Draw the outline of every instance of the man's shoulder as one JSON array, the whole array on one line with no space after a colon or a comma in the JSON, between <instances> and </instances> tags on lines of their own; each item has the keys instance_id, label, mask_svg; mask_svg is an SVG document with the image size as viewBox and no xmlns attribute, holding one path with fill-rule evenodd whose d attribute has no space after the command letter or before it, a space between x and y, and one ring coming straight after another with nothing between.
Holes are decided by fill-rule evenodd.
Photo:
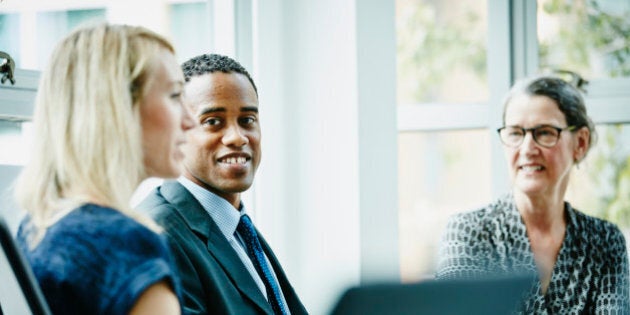
<instances>
[{"instance_id":1,"label":"man's shoulder","mask_svg":"<svg viewBox=\"0 0 630 315\"><path fill-rule=\"evenodd\" d=\"M165 220L168 220L177 215L177 208L175 204L173 204L171 199L165 196L165 192L173 188L173 183L166 183L155 188L136 206L136 210L140 212L148 215L159 223L161 223Z\"/></svg>"},{"instance_id":2,"label":"man's shoulder","mask_svg":"<svg viewBox=\"0 0 630 315\"><path fill-rule=\"evenodd\" d=\"M163 228L165 233L169 235L176 234L188 237L192 230L203 233L208 230L211 219L201 205L185 187L176 181L167 181L152 191L136 206L136 210L150 217Z\"/></svg>"}]
</instances>

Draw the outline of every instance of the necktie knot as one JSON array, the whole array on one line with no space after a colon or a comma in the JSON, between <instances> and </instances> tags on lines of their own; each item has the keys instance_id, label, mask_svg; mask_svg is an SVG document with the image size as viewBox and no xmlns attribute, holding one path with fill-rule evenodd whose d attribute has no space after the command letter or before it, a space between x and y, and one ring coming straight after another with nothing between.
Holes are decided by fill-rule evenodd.
<instances>
[{"instance_id":1,"label":"necktie knot","mask_svg":"<svg viewBox=\"0 0 630 315\"><path fill-rule=\"evenodd\" d=\"M266 288L267 298L275 314L287 314L283 303L281 297L280 289L272 273L271 268L267 262L256 231L252 222L248 215L245 214L241 216L237 229L237 230L246 246L247 253L255 268L264 283Z\"/></svg>"},{"instance_id":2,"label":"necktie knot","mask_svg":"<svg viewBox=\"0 0 630 315\"><path fill-rule=\"evenodd\" d=\"M238 223L237 230L238 232L246 243L254 241L259 243L257 234L255 229L251 220L247 214L243 214L240 218L239 225ZM249 249L249 244L246 244L248 247Z\"/></svg>"}]
</instances>

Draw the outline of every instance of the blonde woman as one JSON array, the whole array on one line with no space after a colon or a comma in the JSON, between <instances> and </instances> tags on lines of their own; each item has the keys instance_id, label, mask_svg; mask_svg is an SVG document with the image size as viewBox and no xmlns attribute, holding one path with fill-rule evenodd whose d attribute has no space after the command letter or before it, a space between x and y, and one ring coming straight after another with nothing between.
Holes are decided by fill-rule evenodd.
<instances>
[{"instance_id":1,"label":"blonde woman","mask_svg":"<svg viewBox=\"0 0 630 315\"><path fill-rule=\"evenodd\" d=\"M29 261L52 311L57 314L180 314L179 287L167 247L156 225L150 220L132 212L128 204L132 194L142 180L151 176L171 178L180 176L181 147L185 140L185 132L195 124L181 102L184 78L175 58L173 46L162 37L144 28L120 25L100 24L76 30L60 42L53 53L47 69L43 72L37 96L34 117L34 153L19 178L16 187L16 200L28 214L18 232L18 240Z\"/></svg>"}]
</instances>

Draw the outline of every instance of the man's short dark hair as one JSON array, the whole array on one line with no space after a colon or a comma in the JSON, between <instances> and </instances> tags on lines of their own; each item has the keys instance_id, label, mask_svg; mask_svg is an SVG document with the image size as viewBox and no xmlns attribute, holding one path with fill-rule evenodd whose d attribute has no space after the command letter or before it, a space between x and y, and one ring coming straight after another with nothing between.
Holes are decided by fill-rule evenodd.
<instances>
[{"instance_id":1,"label":"man's short dark hair","mask_svg":"<svg viewBox=\"0 0 630 315\"><path fill-rule=\"evenodd\" d=\"M220 71L225 73L229 73L233 72L245 75L252 85L257 95L257 88L253 80L247 70L235 60L227 56L216 54L204 54L192 58L182 64L182 68L186 83L193 77L215 72Z\"/></svg>"}]
</instances>

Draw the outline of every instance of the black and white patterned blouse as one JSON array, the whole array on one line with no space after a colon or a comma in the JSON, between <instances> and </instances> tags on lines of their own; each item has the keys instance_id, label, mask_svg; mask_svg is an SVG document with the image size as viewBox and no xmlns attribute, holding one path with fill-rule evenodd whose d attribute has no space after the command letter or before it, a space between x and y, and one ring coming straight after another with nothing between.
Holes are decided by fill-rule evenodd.
<instances>
[{"instance_id":1,"label":"black and white patterned blouse","mask_svg":"<svg viewBox=\"0 0 630 315\"><path fill-rule=\"evenodd\" d=\"M539 280L535 282L520 312L524 314L630 314L629 289L629 266L624 236L614 224L584 214L572 208L569 203L565 203L565 211L567 226L564 240L557 258L546 294L542 294ZM512 195L508 194L482 209L472 212L458 214L451 218L443 235L439 253L438 265L436 277L440 279L471 278L495 274L520 273L524 272L533 273L537 270L526 232L526 228L516 207Z\"/></svg>"}]
</instances>

